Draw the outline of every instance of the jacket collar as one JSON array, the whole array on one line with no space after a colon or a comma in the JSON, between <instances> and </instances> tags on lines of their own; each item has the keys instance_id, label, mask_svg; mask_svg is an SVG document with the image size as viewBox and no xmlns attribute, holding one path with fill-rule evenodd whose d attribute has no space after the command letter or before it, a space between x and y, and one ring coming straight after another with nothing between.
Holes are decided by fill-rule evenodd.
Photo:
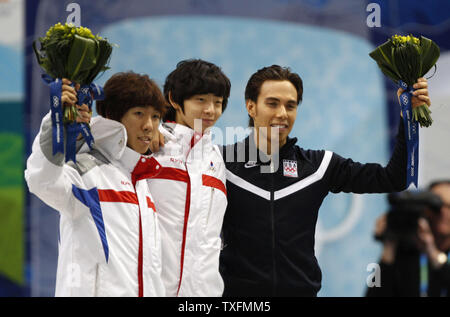
<instances>
[{"instance_id":1,"label":"jacket collar","mask_svg":"<svg viewBox=\"0 0 450 317\"><path fill-rule=\"evenodd\" d=\"M116 162L129 172L131 172L142 157L146 157L126 146L127 142L127 135L125 127L120 122L104 118L105 117L97 116L92 119L90 124L91 132L95 141L94 147L111 162ZM80 152L87 152L89 149L86 144L85 144Z\"/></svg>"},{"instance_id":2,"label":"jacket collar","mask_svg":"<svg viewBox=\"0 0 450 317\"><path fill-rule=\"evenodd\" d=\"M270 157L266 155L263 151L258 150L255 143L254 132L252 131L248 137L244 140L245 144L246 155L245 158L247 163L254 162L255 152L257 158L256 163L263 165L270 165ZM298 139L294 137L293 139L288 137L286 143L280 148L279 152L280 159L286 158L291 156L291 154L294 150ZM302 150L300 152L303 158L306 159L306 158Z\"/></svg>"},{"instance_id":3,"label":"jacket collar","mask_svg":"<svg viewBox=\"0 0 450 317\"><path fill-rule=\"evenodd\" d=\"M192 129L186 126L172 122L164 122L160 127L160 131L166 139L173 141L189 149L198 142L201 141L203 146L206 150L210 149L207 147L212 145L211 129L207 129L203 134L197 133Z\"/></svg>"}]
</instances>

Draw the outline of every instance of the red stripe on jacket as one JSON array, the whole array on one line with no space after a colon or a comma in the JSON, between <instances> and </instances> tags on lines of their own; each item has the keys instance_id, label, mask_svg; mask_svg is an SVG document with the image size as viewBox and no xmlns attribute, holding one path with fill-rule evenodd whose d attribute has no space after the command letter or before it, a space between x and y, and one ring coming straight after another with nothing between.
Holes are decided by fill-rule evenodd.
<instances>
[{"instance_id":1,"label":"red stripe on jacket","mask_svg":"<svg viewBox=\"0 0 450 317\"><path fill-rule=\"evenodd\" d=\"M138 198L136 193L128 191L102 190L98 188L99 200L102 202L106 202L129 203L134 204L139 206ZM142 228L141 211L139 207L139 235L138 258L138 296L143 298L143 253ZM154 212L157 212L154 204L149 197L146 197L146 201L149 208L153 209Z\"/></svg>"},{"instance_id":2,"label":"red stripe on jacket","mask_svg":"<svg viewBox=\"0 0 450 317\"><path fill-rule=\"evenodd\" d=\"M184 220L183 227L183 234L181 250L180 261L180 275L178 287L177 292L177 296L179 293L182 281L184 265L185 248L186 244L187 230L187 226L189 217L190 209L190 203L191 191L190 180L188 172L185 170L169 167L161 167L159 173L151 179L161 179L179 181L187 183L186 195ZM212 176L206 175L202 175L202 185L214 188L219 190L223 192L226 197L227 193L226 188L221 180Z\"/></svg>"},{"instance_id":3,"label":"red stripe on jacket","mask_svg":"<svg viewBox=\"0 0 450 317\"><path fill-rule=\"evenodd\" d=\"M128 191L103 190L99 189L98 188L99 200L102 202L106 202L129 203L133 204L138 205L138 199L136 193ZM156 209L154 204L150 198L146 197L147 204L149 208L153 209L156 213Z\"/></svg>"},{"instance_id":4,"label":"red stripe on jacket","mask_svg":"<svg viewBox=\"0 0 450 317\"><path fill-rule=\"evenodd\" d=\"M202 182L203 186L206 186L215 188L221 191L227 196L227 193L226 188L222 181L212 176L202 174Z\"/></svg>"}]
</instances>

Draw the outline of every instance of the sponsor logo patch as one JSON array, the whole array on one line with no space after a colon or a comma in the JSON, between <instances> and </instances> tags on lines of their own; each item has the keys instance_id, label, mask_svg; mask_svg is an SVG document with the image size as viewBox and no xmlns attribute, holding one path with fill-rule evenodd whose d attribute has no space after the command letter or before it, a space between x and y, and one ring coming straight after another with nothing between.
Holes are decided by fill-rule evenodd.
<instances>
[{"instance_id":1,"label":"sponsor logo patch","mask_svg":"<svg viewBox=\"0 0 450 317\"><path fill-rule=\"evenodd\" d=\"M244 167L247 168L252 168L260 165L255 161L247 161L249 162L245 163Z\"/></svg>"},{"instance_id":2,"label":"sponsor logo patch","mask_svg":"<svg viewBox=\"0 0 450 317\"><path fill-rule=\"evenodd\" d=\"M297 161L285 160L283 160L283 175L287 177L298 177L297 165Z\"/></svg>"}]
</instances>

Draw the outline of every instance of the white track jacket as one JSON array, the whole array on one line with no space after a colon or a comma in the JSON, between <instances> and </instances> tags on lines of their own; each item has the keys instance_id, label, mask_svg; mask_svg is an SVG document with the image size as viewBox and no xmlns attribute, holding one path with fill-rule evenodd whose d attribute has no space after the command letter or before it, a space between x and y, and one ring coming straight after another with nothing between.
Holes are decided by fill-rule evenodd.
<instances>
[{"instance_id":1,"label":"white track jacket","mask_svg":"<svg viewBox=\"0 0 450 317\"><path fill-rule=\"evenodd\" d=\"M153 157L143 156L127 147L127 137L125 127L118 122L101 118L97 120L98 132L95 137L104 147L77 155L77 163L64 164L64 154L52 155L52 134L50 117L48 114L43 120L40 131L33 143L32 153L28 160L25 175L29 190L50 206L60 212L60 235L56 290L56 296L166 296L161 274L161 241L157 213L145 178L152 173L156 173L160 167Z\"/></svg>"},{"instance_id":2,"label":"white track jacket","mask_svg":"<svg viewBox=\"0 0 450 317\"><path fill-rule=\"evenodd\" d=\"M160 172L149 176L148 182L151 193L154 198L162 236L162 274L167 296L204 296L213 297L222 295L224 286L219 270L219 259L221 248L221 231L224 214L227 204L225 167L220 151L217 146L212 144L210 132L206 132L203 136L194 134L193 130L185 126L172 123L165 123L159 127L165 138L165 146L153 156L161 166ZM91 121L91 130L97 146L102 147L102 141L97 135L99 128L97 124L98 119L94 117Z\"/></svg>"},{"instance_id":3,"label":"white track jacket","mask_svg":"<svg viewBox=\"0 0 450 317\"><path fill-rule=\"evenodd\" d=\"M206 296L211 297L222 296L224 286L222 278L219 272L219 260L221 248L221 232L224 214L227 205L225 165L218 147L212 144L211 133L207 132L202 136L185 126L172 123L166 123L160 126L160 130L165 138L165 146L154 156L162 167L162 172L149 179L149 187L155 198L155 204L160 216L161 231L163 238L162 244L163 262L162 275L168 296Z\"/></svg>"}]
</instances>

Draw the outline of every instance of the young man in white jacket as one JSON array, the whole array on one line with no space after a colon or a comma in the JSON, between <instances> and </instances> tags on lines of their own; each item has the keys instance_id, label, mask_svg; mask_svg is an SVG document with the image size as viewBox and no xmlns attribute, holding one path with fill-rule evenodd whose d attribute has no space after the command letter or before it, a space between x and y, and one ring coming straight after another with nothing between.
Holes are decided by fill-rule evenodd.
<instances>
[{"instance_id":1,"label":"young man in white jacket","mask_svg":"<svg viewBox=\"0 0 450 317\"><path fill-rule=\"evenodd\" d=\"M97 112L103 116L97 119L97 141L104 141L102 147L77 155L76 162L64 163L64 154L52 155L52 126L49 114L44 117L40 131L33 144L32 153L27 162L25 177L30 191L60 213L60 235L56 290L56 296L165 296L165 291L161 276L161 239L155 205L145 177L158 173L160 166L148 153L153 129L158 128L160 117L165 113L166 102L158 86L147 76L130 72L113 75L105 84L105 99L97 104ZM70 82L63 79L62 103L73 106L76 102L76 91L70 86ZM89 109L84 105L79 110L78 122L89 120L89 115L83 116Z\"/></svg>"},{"instance_id":2,"label":"young man in white jacket","mask_svg":"<svg viewBox=\"0 0 450 317\"><path fill-rule=\"evenodd\" d=\"M155 153L155 157L167 172L149 179L149 187L158 199L157 206L161 211L161 231L166 239L163 243L163 277L168 296L222 296L224 286L219 270L219 258L221 247L220 233L227 203L225 167L219 148L212 143L210 129L218 120L226 108L231 86L229 79L216 65L202 60L187 60L179 63L174 71L167 76L164 86L164 94L171 106L160 129L166 141L160 152ZM171 188L170 192L164 191L167 187Z\"/></svg>"},{"instance_id":3,"label":"young man in white jacket","mask_svg":"<svg viewBox=\"0 0 450 317\"><path fill-rule=\"evenodd\" d=\"M148 183L154 198L161 228L163 261L162 266L162 274L167 296L221 296L223 292L223 281L219 271L219 258L221 247L220 235L224 213L227 205L225 167L221 154L217 146L212 144L210 129L220 117L226 107L231 85L225 74L214 64L201 60L187 60L179 63L174 71L168 75L164 87L164 94L170 105L159 131L164 138L164 146L153 156L161 166L160 174L148 176ZM98 146L103 146L97 136L97 118L92 118L91 129Z\"/></svg>"}]
</instances>

